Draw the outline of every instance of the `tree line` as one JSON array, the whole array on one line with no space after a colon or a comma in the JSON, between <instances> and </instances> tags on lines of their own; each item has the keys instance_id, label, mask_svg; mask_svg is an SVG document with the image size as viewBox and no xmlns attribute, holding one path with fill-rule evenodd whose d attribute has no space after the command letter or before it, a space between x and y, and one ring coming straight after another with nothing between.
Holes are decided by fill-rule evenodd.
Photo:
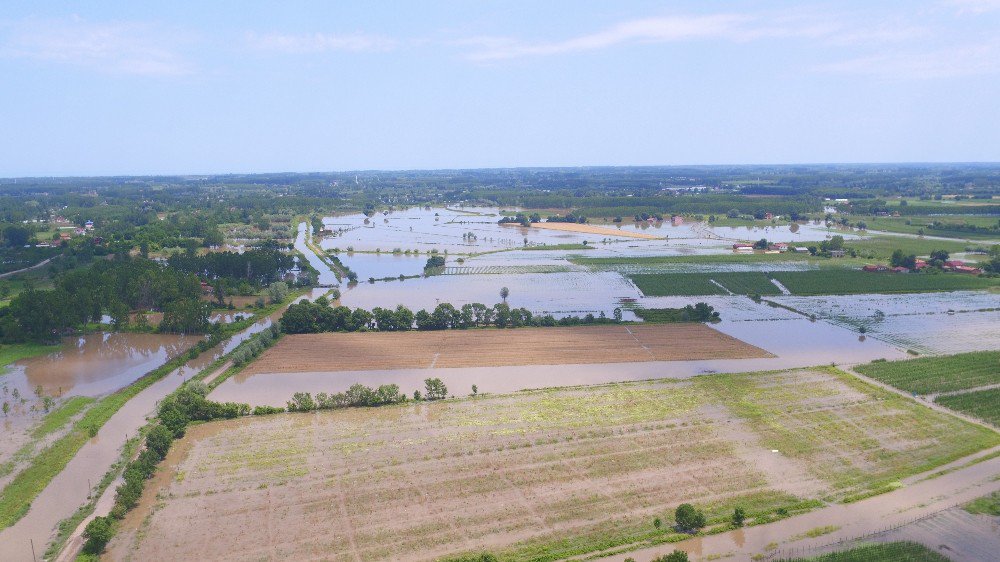
<instances>
[{"instance_id":1,"label":"tree line","mask_svg":"<svg viewBox=\"0 0 1000 562\"><path fill-rule=\"evenodd\" d=\"M458 308L449 303L441 303L430 312L422 309L415 313L403 305L390 309L375 307L370 311L360 308L351 309L345 306L331 307L326 297L320 297L314 302L304 301L289 306L281 318L282 331L291 334L331 332L434 330L461 329L492 327L501 328L566 326L615 323L621 320L619 312L614 318L607 318L602 311L598 317L588 313L585 317L569 316L557 319L551 315L534 315L525 308L513 308L502 302L491 307L481 303L466 304Z\"/></svg>"},{"instance_id":2,"label":"tree line","mask_svg":"<svg viewBox=\"0 0 1000 562\"><path fill-rule=\"evenodd\" d=\"M281 245L273 241L269 241L241 253L233 252L210 252L204 255L182 254L175 254L168 259L168 266L181 272L194 273L210 279L222 278L234 281L248 281L258 288L280 280L283 274L294 266L294 259L289 255L281 251Z\"/></svg>"}]
</instances>

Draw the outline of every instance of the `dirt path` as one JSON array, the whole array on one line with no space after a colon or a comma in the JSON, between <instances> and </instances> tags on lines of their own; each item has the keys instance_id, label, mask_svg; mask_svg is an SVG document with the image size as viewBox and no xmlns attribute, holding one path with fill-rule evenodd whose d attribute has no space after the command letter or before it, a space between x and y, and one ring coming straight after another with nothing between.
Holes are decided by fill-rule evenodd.
<instances>
[{"instance_id":1,"label":"dirt path","mask_svg":"<svg viewBox=\"0 0 1000 562\"><path fill-rule=\"evenodd\" d=\"M604 557L598 559L619 562L631 557L638 562L647 562L674 549L685 550L695 560L722 558L734 561L749 561L756 554L764 554L770 559L816 552L830 545L903 527L1000 489L1000 457L963 467L970 459L979 458L1000 451L998 447L950 464L938 469L962 467L937 478L926 479L927 474L915 476L913 483L895 491L850 504L836 504L779 522L703 537L698 537L681 542ZM803 537L805 532L825 526L839 527L836 531L814 538ZM933 542L934 533L922 535ZM936 550L938 543L927 545Z\"/></svg>"},{"instance_id":2,"label":"dirt path","mask_svg":"<svg viewBox=\"0 0 1000 562\"><path fill-rule=\"evenodd\" d=\"M0 274L0 279L6 278L21 273L39 268L44 266L51 262L55 257L44 260L34 265L22 269Z\"/></svg>"}]
</instances>

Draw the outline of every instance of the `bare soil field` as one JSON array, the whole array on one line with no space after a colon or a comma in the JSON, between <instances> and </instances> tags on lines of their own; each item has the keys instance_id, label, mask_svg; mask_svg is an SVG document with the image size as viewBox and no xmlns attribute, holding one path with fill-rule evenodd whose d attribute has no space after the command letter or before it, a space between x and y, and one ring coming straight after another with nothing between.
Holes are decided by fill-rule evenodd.
<instances>
[{"instance_id":1,"label":"bare soil field","mask_svg":"<svg viewBox=\"0 0 1000 562\"><path fill-rule=\"evenodd\" d=\"M414 368L441 368L606 363L714 359L736 359L773 357L769 353L704 325L692 324L585 326L580 327L458 330L364 333L328 333L285 336L246 369L245 374L326 371L357 371Z\"/></svg>"},{"instance_id":2,"label":"bare soil field","mask_svg":"<svg viewBox=\"0 0 1000 562\"><path fill-rule=\"evenodd\" d=\"M996 433L931 410L830 368L544 390L378 408L247 418L192 427L161 473L111 544L109 559L293 560L430 560L490 549L504 560L550 560L614 549L655 545L668 539L673 510L681 502L692 502L705 511L710 523L721 523L737 505L746 508L753 523L775 520L781 507L795 513L872 490L999 443ZM652 526L655 516L664 519L664 530Z\"/></svg>"},{"instance_id":3,"label":"bare soil field","mask_svg":"<svg viewBox=\"0 0 1000 562\"><path fill-rule=\"evenodd\" d=\"M533 223L530 227L551 230L563 231L610 236L626 237L644 239L661 239L666 237L637 232L633 230L604 227L587 224L571 223Z\"/></svg>"}]
</instances>

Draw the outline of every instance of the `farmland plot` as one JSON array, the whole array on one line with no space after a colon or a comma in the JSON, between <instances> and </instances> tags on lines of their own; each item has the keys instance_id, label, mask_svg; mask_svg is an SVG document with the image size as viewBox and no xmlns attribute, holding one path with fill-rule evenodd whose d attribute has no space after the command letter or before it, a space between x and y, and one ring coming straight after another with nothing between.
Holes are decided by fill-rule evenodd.
<instances>
[{"instance_id":1,"label":"farmland plot","mask_svg":"<svg viewBox=\"0 0 1000 562\"><path fill-rule=\"evenodd\" d=\"M943 357L931 357L900 361L870 363L856 367L855 371L906 391L921 394L926 394L955 391L991 385L1000 384L1000 350L989 352L975 352Z\"/></svg>"},{"instance_id":2,"label":"farmland plot","mask_svg":"<svg viewBox=\"0 0 1000 562\"><path fill-rule=\"evenodd\" d=\"M951 409L964 413L987 422L996 426L1000 426L1000 387L987 390L949 395L938 397L935 401L940 404Z\"/></svg>"},{"instance_id":3,"label":"farmland plot","mask_svg":"<svg viewBox=\"0 0 1000 562\"><path fill-rule=\"evenodd\" d=\"M818 503L809 498L842 498L939 465L997 443L997 434L929 410L830 369L787 372L707 376L694 379L555 389L386 408L283 415L209 424L192 428L185 439L191 447L164 488L145 492L161 497L158 507L137 511L112 545L112 558L165 559L429 560L484 549L496 552L505 560L548 560L589 553L619 545L644 546L660 542L668 535L649 524L655 516L670 522L672 510L681 502L695 502L714 521L720 521L741 504L754 519L767 520L781 507L793 512Z\"/></svg>"}]
</instances>

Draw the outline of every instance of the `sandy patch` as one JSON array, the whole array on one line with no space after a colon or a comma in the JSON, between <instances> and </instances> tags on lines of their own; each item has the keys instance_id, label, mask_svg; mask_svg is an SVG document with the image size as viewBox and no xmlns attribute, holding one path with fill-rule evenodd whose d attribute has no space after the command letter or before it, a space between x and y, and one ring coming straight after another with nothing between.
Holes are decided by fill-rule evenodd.
<instances>
[{"instance_id":1,"label":"sandy patch","mask_svg":"<svg viewBox=\"0 0 1000 562\"><path fill-rule=\"evenodd\" d=\"M602 227L588 224L570 223L552 223L545 222L541 223L533 223L530 227L551 230L564 231L600 235L626 237L644 239L663 239L665 237L642 233L631 230Z\"/></svg>"}]
</instances>

